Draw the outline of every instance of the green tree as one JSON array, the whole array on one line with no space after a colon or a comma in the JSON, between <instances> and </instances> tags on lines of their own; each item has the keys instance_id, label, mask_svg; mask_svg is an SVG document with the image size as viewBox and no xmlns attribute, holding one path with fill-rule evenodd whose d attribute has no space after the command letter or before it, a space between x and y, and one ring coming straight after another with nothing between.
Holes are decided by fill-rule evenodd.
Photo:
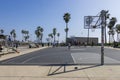
<instances>
[{"instance_id":1,"label":"green tree","mask_svg":"<svg viewBox=\"0 0 120 80\"><path fill-rule=\"evenodd\" d=\"M109 36L112 35L114 41L115 41L114 38L115 31L114 30L114 26L117 21L116 17L112 17L110 20L109 25L108 23L109 33L108 31ZM110 41L109 40L109 42L110 42Z\"/></svg>"},{"instance_id":2,"label":"green tree","mask_svg":"<svg viewBox=\"0 0 120 80\"><path fill-rule=\"evenodd\" d=\"M29 35L25 36L24 35L25 40L26 42L28 38L29 40Z\"/></svg>"},{"instance_id":3,"label":"green tree","mask_svg":"<svg viewBox=\"0 0 120 80\"><path fill-rule=\"evenodd\" d=\"M26 42L29 38L29 31L25 31L25 40Z\"/></svg>"},{"instance_id":4,"label":"green tree","mask_svg":"<svg viewBox=\"0 0 120 80\"><path fill-rule=\"evenodd\" d=\"M16 32L14 28L10 33L12 37L14 40L15 42L16 36Z\"/></svg>"},{"instance_id":5,"label":"green tree","mask_svg":"<svg viewBox=\"0 0 120 80\"><path fill-rule=\"evenodd\" d=\"M120 41L119 37L120 31L120 24L117 24L115 28L117 33L117 40Z\"/></svg>"},{"instance_id":6,"label":"green tree","mask_svg":"<svg viewBox=\"0 0 120 80\"><path fill-rule=\"evenodd\" d=\"M41 27L40 29L41 33L41 44L42 42L43 37L43 33L44 29Z\"/></svg>"},{"instance_id":7,"label":"green tree","mask_svg":"<svg viewBox=\"0 0 120 80\"><path fill-rule=\"evenodd\" d=\"M4 32L4 30L2 29L0 29L0 33L3 34Z\"/></svg>"},{"instance_id":8,"label":"green tree","mask_svg":"<svg viewBox=\"0 0 120 80\"><path fill-rule=\"evenodd\" d=\"M55 44L55 40L56 32L57 34L56 28L53 28L53 30L54 42Z\"/></svg>"},{"instance_id":9,"label":"green tree","mask_svg":"<svg viewBox=\"0 0 120 80\"><path fill-rule=\"evenodd\" d=\"M58 40L58 44L59 42L60 33L57 33Z\"/></svg>"},{"instance_id":10,"label":"green tree","mask_svg":"<svg viewBox=\"0 0 120 80\"><path fill-rule=\"evenodd\" d=\"M44 29L39 26L38 26L36 30L35 31L36 36L39 42L40 40L42 44L43 33Z\"/></svg>"},{"instance_id":11,"label":"green tree","mask_svg":"<svg viewBox=\"0 0 120 80\"><path fill-rule=\"evenodd\" d=\"M47 35L52 39L50 39L52 44L53 38L53 34L51 33Z\"/></svg>"},{"instance_id":12,"label":"green tree","mask_svg":"<svg viewBox=\"0 0 120 80\"><path fill-rule=\"evenodd\" d=\"M29 38L29 31L25 30L21 30L21 32L25 41L27 41Z\"/></svg>"},{"instance_id":13,"label":"green tree","mask_svg":"<svg viewBox=\"0 0 120 80\"><path fill-rule=\"evenodd\" d=\"M66 35L66 43L67 43L68 31L69 30L68 27L68 23L71 18L69 13L65 13L63 17L64 20L66 24L66 31L65 29Z\"/></svg>"},{"instance_id":14,"label":"green tree","mask_svg":"<svg viewBox=\"0 0 120 80\"><path fill-rule=\"evenodd\" d=\"M21 30L22 36L22 40L24 40L24 38L25 30Z\"/></svg>"},{"instance_id":15,"label":"green tree","mask_svg":"<svg viewBox=\"0 0 120 80\"><path fill-rule=\"evenodd\" d=\"M37 38L38 40L40 35L40 34L37 29L36 31L35 29L35 34Z\"/></svg>"}]
</instances>

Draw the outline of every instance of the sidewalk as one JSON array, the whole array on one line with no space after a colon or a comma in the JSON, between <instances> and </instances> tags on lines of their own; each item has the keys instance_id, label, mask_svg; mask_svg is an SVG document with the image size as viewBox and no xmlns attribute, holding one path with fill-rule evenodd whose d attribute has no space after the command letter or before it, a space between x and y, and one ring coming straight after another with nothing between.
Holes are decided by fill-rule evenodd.
<instances>
[{"instance_id":1,"label":"sidewalk","mask_svg":"<svg viewBox=\"0 0 120 80\"><path fill-rule=\"evenodd\" d=\"M67 66L64 68L63 66L42 66L32 65L34 66L27 65L29 66L25 65L10 65L4 66L6 65L0 65L0 80L120 80L120 65L105 65L101 66L97 65L81 65ZM18 49L20 51L19 55L18 53L9 54L1 57L0 60L2 60L17 56L21 55L34 51L39 50L47 47L33 48L29 49L25 47L22 47ZM75 68L76 66L76 70ZM65 72L64 71L65 68Z\"/></svg>"},{"instance_id":2,"label":"sidewalk","mask_svg":"<svg viewBox=\"0 0 120 80\"><path fill-rule=\"evenodd\" d=\"M81 66L79 65L78 67L77 65L78 69L74 69L76 66L67 66L66 68L66 72L63 71L63 67L57 66L0 66L0 80L120 80L120 66Z\"/></svg>"},{"instance_id":3,"label":"sidewalk","mask_svg":"<svg viewBox=\"0 0 120 80\"><path fill-rule=\"evenodd\" d=\"M120 50L120 48L114 48L109 46L105 46L104 48L115 49L116 50Z\"/></svg>"}]
</instances>

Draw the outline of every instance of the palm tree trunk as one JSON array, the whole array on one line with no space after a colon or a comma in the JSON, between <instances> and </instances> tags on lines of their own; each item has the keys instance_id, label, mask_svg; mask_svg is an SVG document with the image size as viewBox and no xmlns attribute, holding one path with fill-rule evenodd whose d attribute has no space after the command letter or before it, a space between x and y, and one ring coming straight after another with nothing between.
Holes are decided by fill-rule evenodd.
<instances>
[{"instance_id":1,"label":"palm tree trunk","mask_svg":"<svg viewBox=\"0 0 120 80\"><path fill-rule=\"evenodd\" d=\"M55 42L55 34L54 36L54 44Z\"/></svg>"},{"instance_id":2,"label":"palm tree trunk","mask_svg":"<svg viewBox=\"0 0 120 80\"><path fill-rule=\"evenodd\" d=\"M59 36L58 38L58 44L59 42Z\"/></svg>"},{"instance_id":3,"label":"palm tree trunk","mask_svg":"<svg viewBox=\"0 0 120 80\"><path fill-rule=\"evenodd\" d=\"M107 43L106 32L106 27L105 28L105 43ZM106 23L105 25L106 26Z\"/></svg>"},{"instance_id":4,"label":"palm tree trunk","mask_svg":"<svg viewBox=\"0 0 120 80\"><path fill-rule=\"evenodd\" d=\"M115 42L114 35L112 35L113 39L114 43Z\"/></svg>"},{"instance_id":5,"label":"palm tree trunk","mask_svg":"<svg viewBox=\"0 0 120 80\"><path fill-rule=\"evenodd\" d=\"M119 43L118 32L117 34L117 40Z\"/></svg>"},{"instance_id":6,"label":"palm tree trunk","mask_svg":"<svg viewBox=\"0 0 120 80\"><path fill-rule=\"evenodd\" d=\"M68 33L67 29L66 32L66 45L67 43ZM68 23L66 23L66 29L68 28Z\"/></svg>"},{"instance_id":7,"label":"palm tree trunk","mask_svg":"<svg viewBox=\"0 0 120 80\"><path fill-rule=\"evenodd\" d=\"M53 43L53 38L51 38L51 43Z\"/></svg>"},{"instance_id":8,"label":"palm tree trunk","mask_svg":"<svg viewBox=\"0 0 120 80\"><path fill-rule=\"evenodd\" d=\"M109 35L109 47L110 45L110 33Z\"/></svg>"},{"instance_id":9,"label":"palm tree trunk","mask_svg":"<svg viewBox=\"0 0 120 80\"><path fill-rule=\"evenodd\" d=\"M118 42L120 42L119 33L117 35Z\"/></svg>"},{"instance_id":10,"label":"palm tree trunk","mask_svg":"<svg viewBox=\"0 0 120 80\"><path fill-rule=\"evenodd\" d=\"M24 41L24 34L22 32L22 41Z\"/></svg>"}]
</instances>

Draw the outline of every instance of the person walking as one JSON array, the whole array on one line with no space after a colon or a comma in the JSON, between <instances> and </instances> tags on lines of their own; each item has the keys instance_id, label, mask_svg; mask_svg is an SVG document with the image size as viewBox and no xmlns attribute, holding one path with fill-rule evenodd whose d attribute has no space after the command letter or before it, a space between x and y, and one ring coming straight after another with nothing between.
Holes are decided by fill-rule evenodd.
<instances>
[{"instance_id":1,"label":"person walking","mask_svg":"<svg viewBox=\"0 0 120 80\"><path fill-rule=\"evenodd\" d=\"M72 49L71 48L71 43L68 43L68 50Z\"/></svg>"}]
</instances>

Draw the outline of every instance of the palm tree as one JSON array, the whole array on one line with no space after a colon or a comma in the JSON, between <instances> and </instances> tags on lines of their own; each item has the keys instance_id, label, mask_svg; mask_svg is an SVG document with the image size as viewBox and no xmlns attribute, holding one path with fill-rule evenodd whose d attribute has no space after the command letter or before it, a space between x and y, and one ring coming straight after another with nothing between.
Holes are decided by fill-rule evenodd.
<instances>
[{"instance_id":1,"label":"palm tree","mask_svg":"<svg viewBox=\"0 0 120 80\"><path fill-rule=\"evenodd\" d=\"M51 38L51 44L53 40L53 34L51 33L47 35Z\"/></svg>"},{"instance_id":2,"label":"palm tree","mask_svg":"<svg viewBox=\"0 0 120 80\"><path fill-rule=\"evenodd\" d=\"M119 37L120 31L120 24L117 24L115 28L117 33L117 37L118 43L120 41Z\"/></svg>"},{"instance_id":3,"label":"palm tree","mask_svg":"<svg viewBox=\"0 0 120 80\"><path fill-rule=\"evenodd\" d=\"M35 29L35 33L36 35L38 40L41 41L42 44L43 33L44 29L39 26L38 26L36 30Z\"/></svg>"},{"instance_id":4,"label":"palm tree","mask_svg":"<svg viewBox=\"0 0 120 80\"><path fill-rule=\"evenodd\" d=\"M3 34L4 32L4 30L2 29L0 29L0 33Z\"/></svg>"},{"instance_id":5,"label":"palm tree","mask_svg":"<svg viewBox=\"0 0 120 80\"><path fill-rule=\"evenodd\" d=\"M55 44L55 40L56 32L56 28L53 28L53 32L54 38L54 42Z\"/></svg>"},{"instance_id":6,"label":"palm tree","mask_svg":"<svg viewBox=\"0 0 120 80\"><path fill-rule=\"evenodd\" d=\"M107 43L107 34L106 32L107 28L106 30L107 26L106 28L107 24L107 21L106 20L109 19L110 15L107 11L106 13L105 17L105 27L104 32L105 30L105 36L104 34L105 38L105 43Z\"/></svg>"},{"instance_id":7,"label":"palm tree","mask_svg":"<svg viewBox=\"0 0 120 80\"><path fill-rule=\"evenodd\" d=\"M115 32L114 29L112 29L108 31L109 37L109 45L110 43L110 36L111 34L114 42L115 40L114 41L114 36Z\"/></svg>"},{"instance_id":8,"label":"palm tree","mask_svg":"<svg viewBox=\"0 0 120 80\"><path fill-rule=\"evenodd\" d=\"M66 24L66 31L65 29L66 35L66 43L67 43L68 31L69 30L68 27L68 23L71 18L69 13L65 13L63 17L64 20Z\"/></svg>"},{"instance_id":9,"label":"palm tree","mask_svg":"<svg viewBox=\"0 0 120 80\"><path fill-rule=\"evenodd\" d=\"M69 31L69 28L66 28L64 29L66 33Z\"/></svg>"},{"instance_id":10,"label":"palm tree","mask_svg":"<svg viewBox=\"0 0 120 80\"><path fill-rule=\"evenodd\" d=\"M28 38L29 40L29 34L28 36L29 32L30 31L25 31L25 40L26 42Z\"/></svg>"},{"instance_id":11,"label":"palm tree","mask_svg":"<svg viewBox=\"0 0 120 80\"><path fill-rule=\"evenodd\" d=\"M21 30L21 32L25 41L27 41L28 38L29 40L29 31L25 30Z\"/></svg>"},{"instance_id":12,"label":"palm tree","mask_svg":"<svg viewBox=\"0 0 120 80\"><path fill-rule=\"evenodd\" d=\"M42 42L43 37L43 33L44 29L41 27L40 29L41 33L41 44Z\"/></svg>"},{"instance_id":13,"label":"palm tree","mask_svg":"<svg viewBox=\"0 0 120 80\"><path fill-rule=\"evenodd\" d=\"M112 35L114 41L115 41L114 38L114 34L115 34L114 30L114 26L117 21L118 20L114 17L113 16L110 20L109 24L108 25L109 31L109 35ZM110 41L109 40L109 42L110 42Z\"/></svg>"},{"instance_id":14,"label":"palm tree","mask_svg":"<svg viewBox=\"0 0 120 80\"><path fill-rule=\"evenodd\" d=\"M35 30L35 32L38 42L40 39L39 40L40 35L40 32L37 30Z\"/></svg>"},{"instance_id":15,"label":"palm tree","mask_svg":"<svg viewBox=\"0 0 120 80\"><path fill-rule=\"evenodd\" d=\"M28 38L29 40L29 35L25 36L24 35L25 40L26 42Z\"/></svg>"},{"instance_id":16,"label":"palm tree","mask_svg":"<svg viewBox=\"0 0 120 80\"><path fill-rule=\"evenodd\" d=\"M14 42L16 37L16 32L14 28L10 33L13 38L14 38Z\"/></svg>"},{"instance_id":17,"label":"palm tree","mask_svg":"<svg viewBox=\"0 0 120 80\"><path fill-rule=\"evenodd\" d=\"M22 38L23 41L24 39L25 30L21 30L23 40Z\"/></svg>"},{"instance_id":18,"label":"palm tree","mask_svg":"<svg viewBox=\"0 0 120 80\"><path fill-rule=\"evenodd\" d=\"M58 42L59 44L59 39L60 33L57 33L58 38Z\"/></svg>"}]
</instances>

